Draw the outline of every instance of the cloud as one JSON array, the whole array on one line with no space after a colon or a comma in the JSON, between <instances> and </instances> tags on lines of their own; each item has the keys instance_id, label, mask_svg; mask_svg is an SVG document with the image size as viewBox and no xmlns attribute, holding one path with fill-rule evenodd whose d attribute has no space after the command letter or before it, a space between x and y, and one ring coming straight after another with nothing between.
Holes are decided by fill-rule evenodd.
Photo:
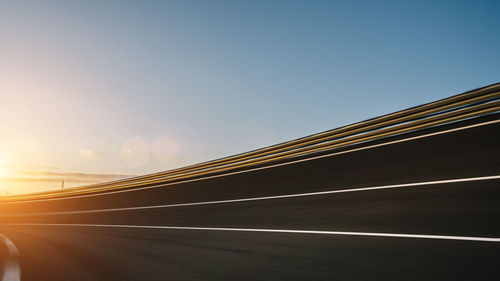
<instances>
[{"instance_id":1,"label":"cloud","mask_svg":"<svg viewBox=\"0 0 500 281\"><path fill-rule=\"evenodd\" d=\"M81 158L89 160L102 158L102 154L99 153L92 150L81 150L80 152L80 156Z\"/></svg>"},{"instance_id":2,"label":"cloud","mask_svg":"<svg viewBox=\"0 0 500 281\"><path fill-rule=\"evenodd\" d=\"M5 182L59 182L63 180L67 182L93 183L110 181L132 177L136 175L116 174L109 174L87 173L65 173L61 172L41 171L25 171L18 173L21 175L14 177L6 177L2 179Z\"/></svg>"},{"instance_id":3,"label":"cloud","mask_svg":"<svg viewBox=\"0 0 500 281\"><path fill-rule=\"evenodd\" d=\"M57 170L60 168L53 166L38 166L20 165L14 165L4 164L0 164L0 167L7 168L5 169L10 169L15 171L19 171L38 170Z\"/></svg>"},{"instance_id":4,"label":"cloud","mask_svg":"<svg viewBox=\"0 0 500 281\"><path fill-rule=\"evenodd\" d=\"M41 165L39 170L37 170L32 167L10 165L0 164L0 168L9 169L9 173L3 173L0 177L0 190L10 189L14 190L13 194L19 193L19 190L26 190L23 193L31 189L31 191L29 192L53 189L59 189L61 186L61 182L64 181L64 186L69 187L86 186L84 185L103 183L127 178L136 177L136 175L132 175L115 173L95 173L73 172L61 172L55 167L45 166L43 170Z\"/></svg>"}]
</instances>

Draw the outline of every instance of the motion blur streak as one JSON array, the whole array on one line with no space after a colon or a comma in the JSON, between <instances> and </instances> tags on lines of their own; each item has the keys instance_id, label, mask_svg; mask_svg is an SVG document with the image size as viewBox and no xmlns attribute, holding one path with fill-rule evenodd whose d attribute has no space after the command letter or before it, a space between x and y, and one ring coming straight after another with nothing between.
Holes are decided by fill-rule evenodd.
<instances>
[{"instance_id":1,"label":"motion blur streak","mask_svg":"<svg viewBox=\"0 0 500 281\"><path fill-rule=\"evenodd\" d=\"M421 186L427 186L441 184L481 181L488 180L500 179L500 175L496 175L490 176L455 179L421 182L390 185L354 188L317 192L293 194L279 195L275 196L259 197L225 200L201 202L183 203L178 204L162 205L146 206L122 208L101 209L77 211L57 212L42 212L32 213L10 214L0 214L0 217L5 216L10 216L45 215L68 214L97 213L102 212L125 211L148 209L178 207L202 205L219 204L241 202L249 201L266 200L278 199L296 197L313 196L317 196L337 193L356 192L368 191L382 189L399 188Z\"/></svg>"},{"instance_id":2,"label":"motion blur streak","mask_svg":"<svg viewBox=\"0 0 500 281\"><path fill-rule=\"evenodd\" d=\"M445 99L266 148L169 171L64 191L5 197L0 200L0 229L19 249L24 280L355 280L490 280L499 275L500 237L500 116L500 85L496 84Z\"/></svg>"},{"instance_id":3,"label":"motion blur streak","mask_svg":"<svg viewBox=\"0 0 500 281\"><path fill-rule=\"evenodd\" d=\"M500 238L482 237L451 236L439 235L411 234L387 233L352 232L334 231L297 230L287 229L260 229L238 228L225 228L203 227L187 227L165 226L133 225L111 225L89 224L12 224L10 225L41 226L80 227L98 227L121 228L132 228L155 229L178 230L190 230L213 231L228 231L251 232L260 232L283 233L306 234L334 235L367 236L382 237L405 238L431 239L454 240L488 242L500 242Z\"/></svg>"}]
</instances>

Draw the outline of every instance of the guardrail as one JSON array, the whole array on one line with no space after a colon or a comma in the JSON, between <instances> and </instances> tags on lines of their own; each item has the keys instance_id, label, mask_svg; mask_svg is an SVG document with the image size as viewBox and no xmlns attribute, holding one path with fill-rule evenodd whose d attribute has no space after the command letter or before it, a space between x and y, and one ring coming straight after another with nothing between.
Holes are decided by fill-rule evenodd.
<instances>
[{"instance_id":1,"label":"guardrail","mask_svg":"<svg viewBox=\"0 0 500 281\"><path fill-rule=\"evenodd\" d=\"M277 161L285 161L314 154L350 146L362 143L434 127L489 114L500 112L500 83L492 85L440 100L353 124L290 141L251 151L223 158L162 172L115 181L73 188L64 190L23 195L9 196L7 200L20 200L61 196L68 196L86 193L147 186L157 184L166 183L239 170L256 166L271 164Z\"/></svg>"}]
</instances>

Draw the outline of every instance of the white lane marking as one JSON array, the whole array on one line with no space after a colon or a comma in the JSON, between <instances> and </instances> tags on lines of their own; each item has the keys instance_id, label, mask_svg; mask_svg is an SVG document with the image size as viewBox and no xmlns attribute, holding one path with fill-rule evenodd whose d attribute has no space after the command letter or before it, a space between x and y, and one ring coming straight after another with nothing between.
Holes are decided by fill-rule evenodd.
<instances>
[{"instance_id":1,"label":"white lane marking","mask_svg":"<svg viewBox=\"0 0 500 281\"><path fill-rule=\"evenodd\" d=\"M94 213L120 211L141 210L147 209L166 208L203 205L219 204L239 202L253 201L279 199L287 198L313 196L325 195L339 193L358 192L376 190L398 188L433 185L454 183L480 181L500 179L500 175L495 175L491 176L464 178L432 181L409 183L387 185L345 189L303 193L281 195L235 199L198 202L171 204L144 206L133 207L113 208L89 210L67 211L46 212L34 213L4 214L0 214L0 217L5 217L28 216L33 215L35 216L44 215L81 214L86 213Z\"/></svg>"},{"instance_id":2,"label":"white lane marking","mask_svg":"<svg viewBox=\"0 0 500 281\"><path fill-rule=\"evenodd\" d=\"M473 241L490 242L500 242L500 238L492 237L457 236L447 235L408 234L392 233L362 232L329 231L307 230L279 229L238 228L201 227L193 227L189 226L185 227L179 226L165 226L143 225L130 225L86 224L69 224L19 223L10 223L6 225L27 226L58 226L81 227L94 227L117 228L128 228L151 229L182 230L218 231L249 232L281 233L304 234L338 235L355 236L387 237L400 238L434 239L449 240Z\"/></svg>"},{"instance_id":3,"label":"white lane marking","mask_svg":"<svg viewBox=\"0 0 500 281\"><path fill-rule=\"evenodd\" d=\"M3 243L6 247L8 252L8 256L2 261L4 264L3 275L0 280L3 281L20 281L21 273L19 264L18 260L19 252L17 248L14 244L9 238L2 234L0 234L0 243Z\"/></svg>"},{"instance_id":4,"label":"white lane marking","mask_svg":"<svg viewBox=\"0 0 500 281\"><path fill-rule=\"evenodd\" d=\"M10 201L6 203L12 204L30 202L48 201L72 199L79 198L97 196L120 193L142 190L150 189L198 181L215 178L251 172L284 166L309 161L348 153L390 145L429 137L473 128L498 123L500 122L500 119L499 119L457 128L422 135L388 142L342 151L324 155L317 156L305 159L296 160L284 163L270 165L268 166L249 169L245 170L210 176L187 180L182 181L151 186L120 190L106 191L99 193L84 194L72 196L71 194L64 194L69 197L63 197L40 199L30 199L19 201Z\"/></svg>"}]
</instances>

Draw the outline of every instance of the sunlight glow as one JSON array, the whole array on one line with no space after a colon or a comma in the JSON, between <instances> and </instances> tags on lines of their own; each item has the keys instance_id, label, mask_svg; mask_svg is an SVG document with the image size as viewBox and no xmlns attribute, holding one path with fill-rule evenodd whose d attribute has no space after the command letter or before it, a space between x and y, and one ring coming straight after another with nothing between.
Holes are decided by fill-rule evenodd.
<instances>
[{"instance_id":1,"label":"sunlight glow","mask_svg":"<svg viewBox=\"0 0 500 281\"><path fill-rule=\"evenodd\" d=\"M1 166L0 167L0 180L7 176L7 169L5 167Z\"/></svg>"},{"instance_id":2,"label":"sunlight glow","mask_svg":"<svg viewBox=\"0 0 500 281\"><path fill-rule=\"evenodd\" d=\"M0 180L1 180L7 176L8 170L7 166L5 162L5 159L2 153L0 153Z\"/></svg>"}]
</instances>

